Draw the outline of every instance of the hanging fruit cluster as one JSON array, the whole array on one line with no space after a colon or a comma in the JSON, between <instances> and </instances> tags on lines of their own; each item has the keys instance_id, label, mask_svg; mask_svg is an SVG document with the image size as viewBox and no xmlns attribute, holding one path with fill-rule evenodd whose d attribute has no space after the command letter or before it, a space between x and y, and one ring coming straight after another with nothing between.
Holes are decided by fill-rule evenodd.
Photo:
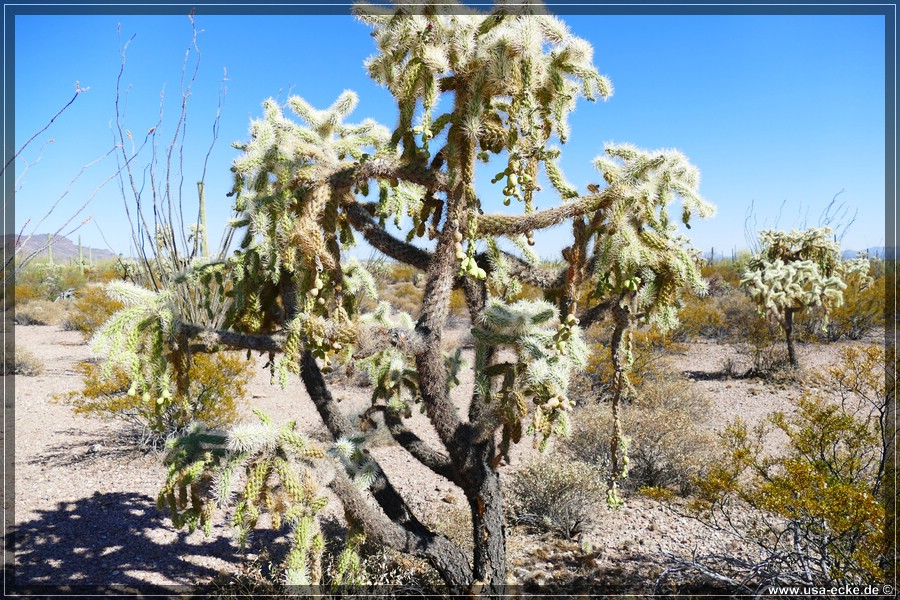
<instances>
[{"instance_id":1,"label":"hanging fruit cluster","mask_svg":"<svg viewBox=\"0 0 900 600\"><path fill-rule=\"evenodd\" d=\"M475 256L475 251L476 247L471 238L468 243L466 250L463 246L464 235L458 230L454 233L455 241L455 254L460 263L458 271L458 276L466 276L482 280L486 279L487 274L485 270L478 266ZM469 219L470 230L475 219Z\"/></svg>"}]
</instances>

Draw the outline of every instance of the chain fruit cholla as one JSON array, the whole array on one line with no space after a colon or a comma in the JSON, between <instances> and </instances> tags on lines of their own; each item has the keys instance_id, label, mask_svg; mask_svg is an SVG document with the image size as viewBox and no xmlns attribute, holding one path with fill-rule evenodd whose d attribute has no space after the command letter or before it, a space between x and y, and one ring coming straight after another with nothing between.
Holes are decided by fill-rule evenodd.
<instances>
[{"instance_id":1,"label":"chain fruit cholla","mask_svg":"<svg viewBox=\"0 0 900 600\"><path fill-rule=\"evenodd\" d=\"M833 240L833 231L828 227L815 227L802 231L794 230L790 232L764 230L759 233L760 251L751 260L741 282L746 287L761 313L775 319L784 331L791 366L795 368L799 366L793 339L793 321L795 314L813 306L821 306L826 310L842 305L846 278L855 273L860 276L863 289L874 281L868 274L870 265L867 259L841 260L839 244Z\"/></svg>"},{"instance_id":2,"label":"chain fruit cholla","mask_svg":"<svg viewBox=\"0 0 900 600\"><path fill-rule=\"evenodd\" d=\"M240 348L281 355L271 362L276 379L298 373L335 445L325 458L301 457L318 468L288 472L284 462L299 458L306 448L291 430L263 424L257 441L239 447L234 433L177 446L166 496L184 488L178 477L213 482L200 474L224 468L245 468L252 488L243 493L242 525L254 523L258 510L273 510L294 526L296 552L287 566L292 582L315 579L318 532L310 521L319 507L299 474L316 471L316 485L327 486L340 501L357 547L358 536L428 560L452 593L502 592L507 580L506 545L499 465L511 446L530 432L539 446L567 432L573 408L568 381L588 358L580 330L612 314L615 328L612 352L619 391L626 390L628 328L640 321L672 326L682 291L704 292L694 251L669 218L669 205L679 198L683 224L714 211L698 194L699 174L677 150L645 151L626 145L608 145L595 165L606 184L581 192L568 182L556 161L570 134L566 119L580 96L592 101L612 95L612 85L592 64L593 48L540 8L502 5L485 14L457 4L388 9L361 4L354 11L371 29L378 51L365 64L370 76L393 95L400 116L393 132L371 121L344 123L358 102L355 94L346 90L328 110L318 111L296 96L285 103L300 122L287 118L284 107L269 99L234 165L234 227L246 231L236 255L215 267L227 284L210 288L229 295L229 311L222 327L203 326L175 316L173 325L160 334L162 343L196 351ZM363 432L340 411L321 371L351 359L368 363L376 388L364 423L386 427L411 457L461 488L471 508L473 553L425 526L366 449ZM423 271L425 286L417 320L381 304L371 313L361 310L376 291L365 265L344 260L344 252L359 236L391 259ZM453 352L446 335L452 291L462 289L475 343L473 395L464 412L450 396L468 360ZM539 264L531 250L535 232L566 224L573 238L556 267ZM477 161L502 162L502 189L474 189ZM424 440L406 427L413 405L421 408L437 435L437 444ZM525 283L544 292L547 301L523 300L519 294ZM485 210L503 201L520 209L500 215ZM409 232L404 238L391 232L389 221ZM190 518L201 522L208 514L199 509ZM537 194L552 208L537 210ZM262 491L271 484L287 492Z\"/></svg>"}]
</instances>

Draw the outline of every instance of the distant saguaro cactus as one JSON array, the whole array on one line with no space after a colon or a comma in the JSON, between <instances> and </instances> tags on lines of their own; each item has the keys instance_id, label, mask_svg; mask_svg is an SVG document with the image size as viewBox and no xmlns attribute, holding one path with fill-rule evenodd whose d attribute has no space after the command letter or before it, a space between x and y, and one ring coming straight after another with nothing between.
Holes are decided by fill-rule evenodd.
<instances>
[{"instance_id":1,"label":"distant saguaro cactus","mask_svg":"<svg viewBox=\"0 0 900 600\"><path fill-rule=\"evenodd\" d=\"M372 28L378 52L365 64L372 79L386 87L396 100L400 119L393 132L373 121L344 123L357 104L357 94L345 90L328 110L316 110L300 97L266 101L234 166L234 228L245 232L237 253L184 276L207 283L208 294L229 294L228 310L218 327L190 320L168 299L141 305L161 309L158 319L136 312L143 328L159 332L146 347L147 377L138 382L163 404L171 400L154 381L180 353L236 348L281 354L272 364L274 380L299 374L334 443L327 485L341 501L353 534L430 561L453 593L502 593L507 580L506 545L499 467L512 445L530 433L539 447L556 435L566 435L573 403L567 394L571 377L587 360L580 330L612 313L615 324L616 401L627 391L628 329L640 320L673 326L679 297L685 289L704 291L695 252L669 217L669 204L680 198L683 224L714 211L698 194L699 174L678 151L647 152L627 145L609 145L595 163L606 184L580 192L567 182L557 163L561 151L551 143L569 139L567 116L578 98L608 98L613 87L592 65L592 47L542 10L501 5L486 14L458 5L387 9L360 4L355 13ZM367 363L374 382L372 405L363 418L370 425L384 426L413 458L460 488L471 507L473 554L425 526L374 459L364 454L365 434L341 412L323 376L323 367L352 360ZM424 293L417 321L381 302L373 312L363 312L361 299L378 293L364 264L344 260L344 252L359 235L385 256L424 272ZM446 339L452 290L463 290L476 347L473 363L475 386L465 414L450 397L466 361ZM562 253L563 267L541 266L530 250L534 232L571 223L572 243ZM172 470L168 490L180 489L178 479L222 468L202 459L205 445L186 444L178 465L200 465L186 471ZM476 163L501 160L503 191L475 190ZM407 418L418 404L436 431L439 447L425 441L407 427ZM536 200L546 184L563 202L537 211ZM520 209L507 214L485 213L491 197ZM545 301L523 300L518 293L526 283L545 292ZM295 518L293 534L309 540L309 522ZM503 250L497 239L504 238L521 250ZM625 473L615 467L610 496L615 501L615 479ZM406 238L395 236L389 224L407 229ZM577 307L578 298L589 298L587 307ZM617 425L615 440L625 440Z\"/></svg>"}]
</instances>

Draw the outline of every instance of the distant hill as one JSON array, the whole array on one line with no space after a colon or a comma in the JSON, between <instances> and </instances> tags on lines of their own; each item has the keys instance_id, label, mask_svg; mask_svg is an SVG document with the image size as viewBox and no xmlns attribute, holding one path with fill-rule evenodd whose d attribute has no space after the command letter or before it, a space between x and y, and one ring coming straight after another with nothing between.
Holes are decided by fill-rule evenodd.
<instances>
[{"instance_id":1,"label":"distant hill","mask_svg":"<svg viewBox=\"0 0 900 600\"><path fill-rule=\"evenodd\" d=\"M842 253L842 258L846 259L851 258L856 258L860 251L867 253L870 257L875 258L884 259L886 250L884 246L879 247L870 247L863 250L844 250Z\"/></svg>"},{"instance_id":2,"label":"distant hill","mask_svg":"<svg viewBox=\"0 0 900 600\"><path fill-rule=\"evenodd\" d=\"M79 253L78 247L76 243L63 236L58 236L53 239L52 248L52 255L55 263L65 264L73 259L77 260ZM32 253L40 250L46 245L48 233L36 234L26 241L26 237L24 235L18 252L21 257L26 257ZM92 258L95 263L110 259L116 258L116 254L104 249L92 249L82 246L82 254L85 260ZM4 245L7 257L14 250L17 235L4 235ZM40 259L47 259L48 251L44 248L35 258Z\"/></svg>"}]
</instances>

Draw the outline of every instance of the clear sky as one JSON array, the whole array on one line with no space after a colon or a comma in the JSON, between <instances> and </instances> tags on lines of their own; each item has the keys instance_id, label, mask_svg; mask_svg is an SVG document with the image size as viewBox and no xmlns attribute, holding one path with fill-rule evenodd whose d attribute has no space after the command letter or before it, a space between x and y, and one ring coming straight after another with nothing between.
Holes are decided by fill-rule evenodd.
<instances>
[{"instance_id":1,"label":"clear sky","mask_svg":"<svg viewBox=\"0 0 900 600\"><path fill-rule=\"evenodd\" d=\"M757 225L784 228L817 225L822 211L835 194L857 218L842 240L845 249L884 245L885 213L885 27L883 16L647 15L561 15L573 33L593 43L595 66L612 80L616 93L607 102L581 103L570 119L573 135L563 149L562 165L569 179L581 189L600 178L590 163L606 142L629 142L648 149L677 147L702 171L701 193L719 208L715 218L697 222L689 233L698 249L720 253L747 247L743 226L752 202ZM161 90L165 90L164 117L159 139L160 153L170 141L180 107L182 66L192 38L188 16L18 16L15 20L15 128L17 149L72 97L76 81L89 89L23 153L17 165L16 228L29 233L53 202L66 195L38 232L56 231L117 169L113 155L93 165L69 188L82 166L106 155L114 145L115 85L121 62L120 48L131 37L123 79L125 123L138 144L159 119ZM361 100L349 122L372 118L392 128L397 114L390 94L367 79L362 63L375 49L366 26L347 16L197 15L200 71L189 100L183 186L185 205L195 207L196 185L209 144L220 90L226 86L219 137L207 163L206 190L211 240L215 244L230 213L231 162L237 155L230 142L246 140L250 120L260 116L262 100L299 94L318 107L328 107L343 89L357 90ZM90 215L94 218L78 231L86 245L106 248L100 230L114 251L129 253L130 235L118 183L110 181L63 233ZM538 237L540 255L553 257L567 240L568 229L560 228ZM484 193L486 211L502 210L499 191ZM138 178L150 157L148 148L138 159ZM558 201L548 195L537 202L542 208ZM478 182L488 189L492 168Z\"/></svg>"}]
</instances>

